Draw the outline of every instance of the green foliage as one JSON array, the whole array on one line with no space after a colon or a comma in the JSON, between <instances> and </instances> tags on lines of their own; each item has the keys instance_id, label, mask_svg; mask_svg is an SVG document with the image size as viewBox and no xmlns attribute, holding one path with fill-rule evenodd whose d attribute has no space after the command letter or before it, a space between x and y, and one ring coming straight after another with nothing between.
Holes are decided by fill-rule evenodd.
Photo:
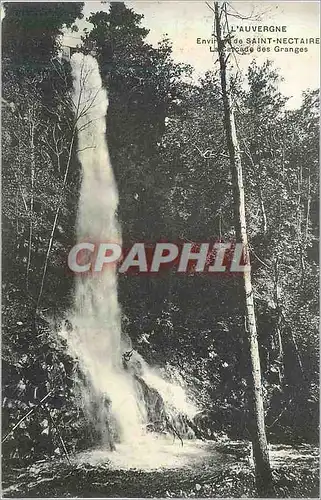
<instances>
[{"instance_id":1,"label":"green foliage","mask_svg":"<svg viewBox=\"0 0 321 500\"><path fill-rule=\"evenodd\" d=\"M317 187L319 183L318 150L318 93L314 91L305 93L301 109L289 112L285 107L286 101L278 91L278 76L271 63L267 63L259 68L253 63L249 70L249 90L243 97L239 111L239 125L245 171L249 226L255 289L257 300L260 338L266 379L272 386L275 395L269 400L270 412L268 419L269 425L277 419L279 425L295 428L288 413L295 414L294 420L306 419L306 437L315 435L310 423L313 404L307 402L312 386L318 380L318 326L317 272L318 260L317 252L318 224L313 212L318 205ZM285 409L279 421L280 407ZM276 394L283 393L282 403Z\"/></svg>"},{"instance_id":2,"label":"green foliage","mask_svg":"<svg viewBox=\"0 0 321 500\"><path fill-rule=\"evenodd\" d=\"M7 457L32 459L53 453L59 444L59 438L47 414L50 410L52 419L59 419L63 414L67 420L75 411L70 379L74 365L66 354L66 350L56 337L56 320L63 315L68 304L73 282L66 272L66 256L74 240L75 217L78 194L78 163L76 159L73 126L74 119L70 100L71 82L70 67L52 58L53 46L46 45L47 65L30 64L31 53L19 66L15 66L14 55L5 61L3 69L3 110L2 197L4 201L2 225L4 249L2 258L3 272L3 405L3 436L29 411L35 409L10 436L4 444L4 452ZM24 4L25 10L20 4L19 26L29 34L29 28L26 19L31 13L30 4ZM56 27L74 20L72 15L62 18L63 8L56 12ZM5 19L8 24L12 21L16 5L9 5ZM42 397L55 390L46 403L49 407L37 406ZM46 258L52 234L53 241L49 251L48 265L45 269ZM29 50L37 54L37 39ZM43 36L54 37L54 31L48 33L44 31ZM64 178L68 167L68 183L64 186ZM21 34L18 29L17 43L22 43ZM40 434L47 445L38 443ZM77 12L76 5L66 11ZM56 226L53 221L59 212ZM7 42L11 38L5 35Z\"/></svg>"},{"instance_id":3,"label":"green foliage","mask_svg":"<svg viewBox=\"0 0 321 500\"><path fill-rule=\"evenodd\" d=\"M57 2L53 3L45 2L4 2L5 16L2 27L3 55L5 59L9 59L11 65L16 66L25 66L35 68L42 68L50 63L51 58L57 54L57 50L59 46L58 36L62 34L62 27L71 27L77 18L83 17L81 12L83 7L83 3L71 2Z\"/></svg>"}]
</instances>

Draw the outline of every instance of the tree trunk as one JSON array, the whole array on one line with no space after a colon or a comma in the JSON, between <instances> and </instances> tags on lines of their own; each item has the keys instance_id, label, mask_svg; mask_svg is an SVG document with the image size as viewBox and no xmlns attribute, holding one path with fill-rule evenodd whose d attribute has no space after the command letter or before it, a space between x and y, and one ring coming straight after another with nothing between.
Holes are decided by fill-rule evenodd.
<instances>
[{"instance_id":1,"label":"tree trunk","mask_svg":"<svg viewBox=\"0 0 321 500\"><path fill-rule=\"evenodd\" d=\"M262 191L261 186L261 180L259 176L257 183L258 196L259 200L260 207L262 219L262 233L265 234L267 233L267 218L265 208Z\"/></svg>"},{"instance_id":2,"label":"tree trunk","mask_svg":"<svg viewBox=\"0 0 321 500\"><path fill-rule=\"evenodd\" d=\"M242 139L243 145L243 151L249 160L252 172L255 177L256 175L256 185L261 214L262 220L262 233L265 235L267 232L267 218L261 186L260 170L260 164L255 164L252 157L250 150L247 145L245 139Z\"/></svg>"},{"instance_id":3,"label":"tree trunk","mask_svg":"<svg viewBox=\"0 0 321 500\"><path fill-rule=\"evenodd\" d=\"M31 172L31 186L30 209L30 224L29 228L28 249L28 254L26 270L26 288L28 292L29 286L29 275L31 262L32 248L33 226L33 220L34 198L34 192L35 170L35 146L34 142L35 130L35 125L34 121L35 119L30 110L30 116L29 114L30 122L30 138L31 158L30 162Z\"/></svg>"},{"instance_id":4,"label":"tree trunk","mask_svg":"<svg viewBox=\"0 0 321 500\"><path fill-rule=\"evenodd\" d=\"M278 257L277 255L274 265L274 302L276 313L276 331L278 350L277 362L279 377L279 384L282 389L284 388L284 354L282 334L283 314L281 299L281 287L279 281L279 266Z\"/></svg>"},{"instance_id":5,"label":"tree trunk","mask_svg":"<svg viewBox=\"0 0 321 500\"><path fill-rule=\"evenodd\" d=\"M311 202L311 179L310 168L309 166L308 175L308 179L307 198L307 205L306 218L305 237L305 244L307 244L308 237L309 231L310 216Z\"/></svg>"},{"instance_id":6,"label":"tree trunk","mask_svg":"<svg viewBox=\"0 0 321 500\"><path fill-rule=\"evenodd\" d=\"M42 273L42 277L36 307L36 312L39 309L43 292L46 274L48 266L49 258L50 253L53 245L55 231L57 226L63 199L63 195L65 194L65 190L70 166L72 158L72 153L75 140L76 130L74 127L69 149L67 162L64 175L62 187L52 227L47 248L44 265Z\"/></svg>"},{"instance_id":7,"label":"tree trunk","mask_svg":"<svg viewBox=\"0 0 321 500\"><path fill-rule=\"evenodd\" d=\"M256 483L259 496L268 496L272 494L272 480L265 428L264 412L259 351L253 295L250 270L243 272L242 276L244 313L246 320L246 331L249 347L249 359L250 371L249 375L251 388L252 443L256 472ZM224 124L229 155L232 180L236 241L242 243L244 262L250 266L250 262L247 235L244 192L240 151L237 137L231 96L228 84L228 75L226 69L227 58L225 47L226 42L222 36L221 20L222 10L220 15L218 3L215 1L215 24L220 66L220 73L224 112Z\"/></svg>"},{"instance_id":8,"label":"tree trunk","mask_svg":"<svg viewBox=\"0 0 321 500\"><path fill-rule=\"evenodd\" d=\"M77 132L77 122L82 114L86 112L93 104L97 94L95 96L93 100L88 104L88 108L85 108L80 111L81 93L80 93L76 107L72 127L72 134L70 142L68 149L68 154L67 161L64 174L62 186L54 219L50 235L46 253L44 265L43 267L40 288L36 305L36 313L39 310L41 302L42 296L49 260L50 253L53 245L55 233L63 201L63 197L65 193L65 189L67 184L67 179L69 172L70 167L72 160L72 155ZM61 169L60 162L57 168Z\"/></svg>"}]
</instances>

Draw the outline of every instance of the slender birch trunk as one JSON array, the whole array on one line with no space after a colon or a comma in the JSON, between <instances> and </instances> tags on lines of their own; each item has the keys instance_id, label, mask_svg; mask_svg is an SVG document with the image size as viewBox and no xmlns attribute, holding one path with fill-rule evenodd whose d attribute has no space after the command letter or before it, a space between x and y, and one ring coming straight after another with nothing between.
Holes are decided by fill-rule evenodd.
<instances>
[{"instance_id":1,"label":"slender birch trunk","mask_svg":"<svg viewBox=\"0 0 321 500\"><path fill-rule=\"evenodd\" d=\"M31 173L31 187L30 210L30 223L29 228L28 249L28 253L26 271L26 288L28 292L29 286L29 275L31 262L32 248L33 226L33 221L34 199L34 192L35 170L35 146L34 142L35 128L35 122L34 124L35 117L31 115L30 111L30 137L31 159L30 163Z\"/></svg>"},{"instance_id":2,"label":"slender birch trunk","mask_svg":"<svg viewBox=\"0 0 321 500\"><path fill-rule=\"evenodd\" d=\"M243 304L246 323L246 331L249 347L249 357L250 371L249 375L251 386L252 446L256 472L256 483L259 496L269 496L272 492L272 478L265 429L265 425L260 362L253 294L250 271L245 271L242 276L243 284ZM225 46L226 42L222 37L221 18L218 2L214 4L216 34L220 67L220 74L224 113L224 124L232 178L234 209L236 240L242 243L245 262L250 266L250 260L246 224L244 191L240 150L237 137L232 102L228 83L227 58Z\"/></svg>"},{"instance_id":3,"label":"slender birch trunk","mask_svg":"<svg viewBox=\"0 0 321 500\"><path fill-rule=\"evenodd\" d=\"M309 166L308 175L308 179L307 198L307 206L306 215L305 234L305 245L307 244L309 229L310 218L311 200L311 177L310 168Z\"/></svg>"},{"instance_id":4,"label":"slender birch trunk","mask_svg":"<svg viewBox=\"0 0 321 500\"><path fill-rule=\"evenodd\" d=\"M88 107L84 109L80 112L81 93L80 93L77 104L75 110L74 109L75 114L72 126L72 134L68 150L68 155L65 169L61 191L52 227L47 248L42 274L41 282L36 307L36 311L38 311L40 307L46 276L49 260L50 253L53 245L54 240L54 236L56 229L63 201L63 197L65 193L65 189L67 184L67 180L72 159L72 155L77 133L77 122L82 114L87 112L90 106L94 104L95 96L93 99L88 105ZM60 169L60 162L59 167Z\"/></svg>"},{"instance_id":5,"label":"slender birch trunk","mask_svg":"<svg viewBox=\"0 0 321 500\"><path fill-rule=\"evenodd\" d=\"M68 157L63 180L62 188L59 199L51 231L47 248L44 265L42 273L42 277L36 307L36 312L39 309L41 301L45 280L49 260L49 256L51 251L54 239L54 236L58 221L62 205L63 197L65 190L70 166L72 158L72 154L75 138L76 133L76 129L74 128L69 148Z\"/></svg>"}]
</instances>

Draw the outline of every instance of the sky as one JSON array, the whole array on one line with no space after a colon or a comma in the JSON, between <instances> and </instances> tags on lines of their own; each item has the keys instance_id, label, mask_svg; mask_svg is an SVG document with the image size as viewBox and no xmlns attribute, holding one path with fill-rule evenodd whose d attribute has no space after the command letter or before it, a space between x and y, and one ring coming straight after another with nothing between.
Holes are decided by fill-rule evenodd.
<instances>
[{"instance_id":1,"label":"sky","mask_svg":"<svg viewBox=\"0 0 321 500\"><path fill-rule=\"evenodd\" d=\"M217 67L217 54L210 52L209 46L197 43L197 38L205 39L210 38L213 30L213 13L203 0L177 1L173 0L157 1L126 1L125 4L136 12L145 16L141 24L150 30L147 41L156 46L166 33L173 43L173 57L175 61L191 64L195 69L195 78L209 70ZM236 26L273 26L277 25L286 27L286 33L276 33L279 37L318 38L320 34L319 22L320 10L319 2L299 1L291 1L271 2L265 1L255 2L233 1L229 2L230 9L235 9L241 14L247 16L253 12L262 18L257 21L242 20L231 17L230 24ZM294 108L299 106L301 102L301 92L309 88L319 88L320 82L320 45L312 44L298 46L309 48L307 52L297 54L293 53L275 52L275 43L270 44L271 51L268 55L256 52L258 45L253 45L255 53L238 56L238 63L240 70L244 73L254 57L259 64L264 62L267 57L272 60L285 80L279 85L282 93L291 98L288 103L288 108ZM109 2L90 1L85 2L84 13L85 19L92 12L109 10ZM84 20L79 22L80 31L65 38L65 44L70 45L75 45L80 42L79 37L84 26L90 29L90 25ZM237 33L244 43L246 38L273 37L273 33Z\"/></svg>"},{"instance_id":2,"label":"sky","mask_svg":"<svg viewBox=\"0 0 321 500\"><path fill-rule=\"evenodd\" d=\"M197 43L197 38L205 39L210 38L213 30L213 13L204 1L157 1L126 1L126 5L138 13L144 15L142 25L150 30L147 41L156 46L158 42L166 33L173 43L173 56L176 61L191 64L195 69L195 78L209 70L217 67L217 56L214 52L210 52L209 46ZM257 21L241 20L232 16L230 22L232 26L286 26L286 33L276 33L280 37L316 38L320 37L319 20L319 2L300 1L266 2L268 1L254 2L231 1L230 6L243 16L248 16L253 13L261 17ZM263 63L267 58L271 59L279 70L284 80L280 85L280 91L289 98L288 107L293 108L300 106L302 90L319 88L320 82L319 74L320 68L320 44L298 45L308 48L308 52L296 53L275 52L275 45L272 41L270 48L270 53L266 55L256 51L257 45L252 45L255 49L255 53L238 56L238 65L244 75L248 66L255 57L259 64ZM85 3L84 11L85 19L92 12L109 9L109 2L102 2L90 1ZM238 33L246 45L246 38L273 37L273 33ZM88 23L82 21L79 28L90 27ZM73 38L71 44L79 41Z\"/></svg>"}]
</instances>

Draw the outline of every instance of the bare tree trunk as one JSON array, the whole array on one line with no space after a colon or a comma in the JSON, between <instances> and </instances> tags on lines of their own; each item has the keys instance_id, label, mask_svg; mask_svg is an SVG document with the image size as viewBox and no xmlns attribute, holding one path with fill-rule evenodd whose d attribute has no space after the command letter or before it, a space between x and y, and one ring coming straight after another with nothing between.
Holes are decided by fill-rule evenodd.
<instances>
[{"instance_id":1,"label":"bare tree trunk","mask_svg":"<svg viewBox=\"0 0 321 500\"><path fill-rule=\"evenodd\" d=\"M51 231L50 235L43 269L41 282L36 307L36 311L38 311L41 301L45 280L49 259L49 257L53 243L55 231L56 229L62 204L63 198L65 191L66 184L72 157L72 153L75 139L76 131L75 127L74 127L70 145L69 148L68 157L64 175L62 188L59 199Z\"/></svg>"},{"instance_id":2,"label":"bare tree trunk","mask_svg":"<svg viewBox=\"0 0 321 500\"><path fill-rule=\"evenodd\" d=\"M262 193L261 184L261 180L259 176L257 184L258 195L260 206L261 213L262 219L262 233L265 234L267 233L267 219L264 202Z\"/></svg>"},{"instance_id":3,"label":"bare tree trunk","mask_svg":"<svg viewBox=\"0 0 321 500\"><path fill-rule=\"evenodd\" d=\"M251 384L252 438L253 454L255 462L257 491L260 496L269 496L272 492L272 476L270 466L266 435L261 377L261 370L254 304L250 270L243 272L243 304L246 321L247 338L249 343L250 379ZM224 112L224 123L231 170L233 191L236 240L242 244L244 261L250 266L250 260L248 244L245 211L245 203L240 150L237 138L232 102L228 82L228 76L226 68L227 60L225 47L226 41L222 38L221 17L223 10L219 13L219 5L215 1L215 24L220 66L220 73Z\"/></svg>"},{"instance_id":4,"label":"bare tree trunk","mask_svg":"<svg viewBox=\"0 0 321 500\"><path fill-rule=\"evenodd\" d=\"M28 250L28 254L26 270L26 288L28 292L29 286L29 275L31 262L32 248L33 226L33 220L34 198L34 191L35 169L35 147L34 140L35 128L34 117L32 117L30 112L30 137L31 159L31 187L30 210L30 222L29 229Z\"/></svg>"},{"instance_id":5,"label":"bare tree trunk","mask_svg":"<svg viewBox=\"0 0 321 500\"><path fill-rule=\"evenodd\" d=\"M308 173L308 178L307 205L306 217L305 234L305 244L307 244L309 229L310 218L311 200L311 180L310 167Z\"/></svg>"},{"instance_id":6,"label":"bare tree trunk","mask_svg":"<svg viewBox=\"0 0 321 500\"><path fill-rule=\"evenodd\" d=\"M279 378L279 384L283 389L284 369L284 351L283 346L282 331L283 315L281 301L281 287L279 281L279 270L278 257L277 257L274 264L274 301L276 312L276 330L278 350L277 364L278 368Z\"/></svg>"},{"instance_id":7,"label":"bare tree trunk","mask_svg":"<svg viewBox=\"0 0 321 500\"><path fill-rule=\"evenodd\" d=\"M267 218L261 186L261 179L259 170L261 165L256 165L253 160L253 158L251 154L250 149L247 144L247 141L241 137L243 145L243 152L247 157L250 163L251 168L253 175L257 178L256 182L256 186L262 219L262 233L265 234L267 233Z\"/></svg>"},{"instance_id":8,"label":"bare tree trunk","mask_svg":"<svg viewBox=\"0 0 321 500\"><path fill-rule=\"evenodd\" d=\"M302 220L303 216L302 211L302 201L303 179L303 168L301 163L298 175L298 184L297 182L298 190L297 215L297 234L299 250L300 258L300 265L301 271L300 286L302 286L304 278L305 268L305 244L302 229Z\"/></svg>"},{"instance_id":9,"label":"bare tree trunk","mask_svg":"<svg viewBox=\"0 0 321 500\"><path fill-rule=\"evenodd\" d=\"M62 188L59 199L50 235L43 268L42 275L41 283L36 306L36 311L38 311L40 306L49 260L50 253L53 245L55 231L57 226L66 186L67 182L67 179L72 159L72 155L77 132L77 122L82 115L88 111L89 107L93 104L97 94L89 104L87 108L82 109L80 113L81 92L75 109L75 114L73 123L72 128L72 134L68 151L68 156L65 170L63 180ZM59 156L57 149L58 168L61 168Z\"/></svg>"}]
</instances>

